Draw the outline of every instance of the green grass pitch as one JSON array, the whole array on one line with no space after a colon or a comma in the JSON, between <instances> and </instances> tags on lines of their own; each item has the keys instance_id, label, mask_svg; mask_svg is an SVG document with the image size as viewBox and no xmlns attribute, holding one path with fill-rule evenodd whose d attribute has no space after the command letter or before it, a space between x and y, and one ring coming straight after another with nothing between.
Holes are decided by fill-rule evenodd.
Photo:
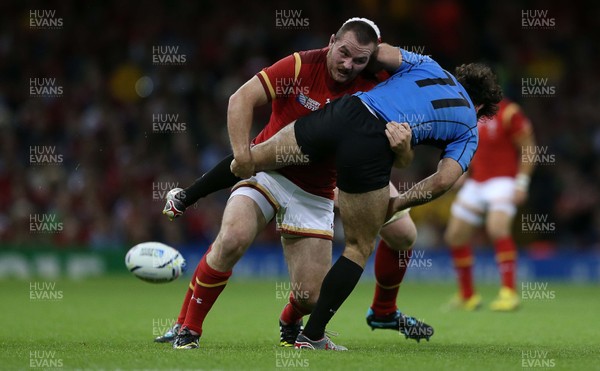
<instances>
[{"instance_id":1,"label":"green grass pitch","mask_svg":"<svg viewBox=\"0 0 600 371\"><path fill-rule=\"evenodd\" d=\"M580 286L549 283L546 290L554 294L541 299L526 300L521 310L514 313L494 313L485 307L476 313L444 312L441 307L455 289L451 284L406 283L401 289L399 303L401 310L433 325L436 331L430 342L417 343L389 330L372 331L366 326L364 316L372 297L372 283L361 282L328 326L341 334L333 340L350 348L350 352L312 352L279 349L277 319L285 300L284 280L252 281L232 280L206 319L200 350L175 351L167 344L156 344L151 341L177 315L188 279L156 286L125 275L83 281L0 281L0 311L2 318L0 329L0 369L124 370L143 369L268 370L297 369L346 370L507 370L537 369L576 370L600 369L600 292L597 286ZM487 286L479 288L487 304L496 292L496 287Z\"/></svg>"}]
</instances>

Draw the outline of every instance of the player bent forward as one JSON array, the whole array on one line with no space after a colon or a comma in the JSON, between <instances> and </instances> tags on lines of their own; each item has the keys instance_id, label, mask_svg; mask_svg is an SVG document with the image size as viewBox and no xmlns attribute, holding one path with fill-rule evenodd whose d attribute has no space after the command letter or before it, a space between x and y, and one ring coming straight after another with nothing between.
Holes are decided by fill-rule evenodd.
<instances>
[{"instance_id":1,"label":"player bent forward","mask_svg":"<svg viewBox=\"0 0 600 371\"><path fill-rule=\"evenodd\" d=\"M302 317L310 312L317 299L322 281L331 266L331 239L333 235L333 190L335 186L335 167L333 161L319 164L286 167L274 172L259 173L253 178L241 181L232 175L229 168L231 160L221 163L184 192L169 194L164 213L172 218L182 213L186 205L178 206L185 201L189 207L202 193L236 185L226 207L218 236L196 268L175 325L164 335L154 340L160 342L172 342L176 349L192 349L198 347L204 321L214 303L226 285L233 267L259 233L271 219L276 219L281 232L285 258L289 268L292 287L301 287L292 294L279 319L281 346L293 346L302 326ZM377 47L378 31L372 22L362 19L351 19L331 38L329 48L295 53L263 70L245 84L231 97L228 112L228 127L233 150L239 160L250 153L250 132L253 108L271 101L273 113L268 123L252 143L260 143L276 133L288 123L345 94L372 89L377 83L362 73ZM373 303L367 315L367 323L372 327L399 330L407 337L419 340L433 335L433 328L422 322L401 313L396 306L396 295L407 265L399 264L399 250L409 250L417 233L409 214L393 217L381 229L381 237L390 244L388 248L382 240L377 252L375 271L377 282ZM299 81L311 91L307 96L285 87L288 81Z\"/></svg>"},{"instance_id":2,"label":"player bent forward","mask_svg":"<svg viewBox=\"0 0 600 371\"><path fill-rule=\"evenodd\" d=\"M332 267L323 281L319 298L306 326L295 342L295 348L335 350L345 349L332 343L324 333L326 325L357 284L368 258L372 252L376 235L385 219L388 208L390 170L394 162L394 154L389 145L387 136L401 143L410 135L411 145L428 144L442 149L442 158L435 173L417 184L394 201L394 212L428 202L446 192L467 168L477 147L477 117L494 115L501 97L501 91L491 70L485 66L474 64L458 67L456 79L429 57L390 47L379 51L378 60L385 64L387 71L396 67L395 72L388 80L368 92L344 97L328 105L324 109L297 120L269 140L252 148L252 158L257 170L277 169L276 153L279 148L298 148L314 162L335 154L338 180L340 213L345 232L346 246L343 254ZM232 172L241 177L252 176L234 160L231 165ZM408 121L408 124L398 125L393 121ZM404 151L401 146L395 150Z\"/></svg>"}]
</instances>

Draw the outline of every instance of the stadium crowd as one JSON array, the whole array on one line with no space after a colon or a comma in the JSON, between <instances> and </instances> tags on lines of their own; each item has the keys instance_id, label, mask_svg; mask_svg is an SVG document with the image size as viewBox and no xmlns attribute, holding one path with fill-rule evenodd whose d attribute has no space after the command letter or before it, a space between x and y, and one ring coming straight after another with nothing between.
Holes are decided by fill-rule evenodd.
<instances>
[{"instance_id":1,"label":"stadium crowd","mask_svg":"<svg viewBox=\"0 0 600 371\"><path fill-rule=\"evenodd\" d=\"M206 243L215 237L228 194L225 190L202 200L171 225L161 213L165 193L175 186L185 187L229 153L226 116L229 95L257 71L294 51L324 47L337 26L352 16L367 16L378 24L386 42L432 56L448 69L467 61L489 61L498 72L506 95L517 101L532 120L537 139L537 168L531 184L530 198L522 213L539 216L556 225L553 231L525 233L516 219L517 241L522 246L541 241L566 249L600 249L600 113L596 104L600 101L599 45L590 39L600 8L596 3L586 12L569 8L567 4L491 2L432 0L417 3L406 0L299 2L268 0L257 6L253 2L137 1L68 2L13 2L0 5L0 222L0 243L4 246L29 247L51 244L64 248L123 249L141 241L159 240L169 244ZM419 245L440 248L452 197L447 197L412 211L419 230ZM429 156L415 156L416 160L408 169L394 172L394 182L403 190L432 171L439 154L428 149ZM257 132L267 120L270 110L267 106L254 117ZM278 242L274 226L256 242ZM33 27L32 18L54 20L51 26ZM41 9L56 11L52 13L32 12ZM546 10L534 14L526 9Z\"/></svg>"}]
</instances>

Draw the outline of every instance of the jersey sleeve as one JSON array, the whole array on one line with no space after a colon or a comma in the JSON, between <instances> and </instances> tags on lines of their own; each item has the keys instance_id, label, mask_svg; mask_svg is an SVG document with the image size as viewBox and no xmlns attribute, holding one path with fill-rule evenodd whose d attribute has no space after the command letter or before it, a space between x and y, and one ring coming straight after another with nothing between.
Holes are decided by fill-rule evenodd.
<instances>
[{"instance_id":1,"label":"jersey sleeve","mask_svg":"<svg viewBox=\"0 0 600 371\"><path fill-rule=\"evenodd\" d=\"M285 94L293 83L298 77L301 65L300 55L297 52L280 60L274 64L261 70L256 76L258 77L268 97L269 101L280 97Z\"/></svg>"},{"instance_id":2,"label":"jersey sleeve","mask_svg":"<svg viewBox=\"0 0 600 371\"><path fill-rule=\"evenodd\" d=\"M476 151L478 144L478 133L476 128L468 131L459 139L449 143L444 149L440 158L451 158L458 162L462 168L463 172L466 172Z\"/></svg>"},{"instance_id":3,"label":"jersey sleeve","mask_svg":"<svg viewBox=\"0 0 600 371\"><path fill-rule=\"evenodd\" d=\"M513 139L518 137L524 134L528 134L532 130L531 124L529 120L520 108L516 103L511 103L504 109L502 117L502 122L504 126L506 131L509 135Z\"/></svg>"}]
</instances>

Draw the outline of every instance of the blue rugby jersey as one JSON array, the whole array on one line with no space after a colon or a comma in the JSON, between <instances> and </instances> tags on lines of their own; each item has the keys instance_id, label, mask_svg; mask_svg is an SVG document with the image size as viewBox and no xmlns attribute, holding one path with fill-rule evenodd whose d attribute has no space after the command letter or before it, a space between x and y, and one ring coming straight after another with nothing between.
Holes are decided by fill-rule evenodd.
<instances>
[{"instance_id":1,"label":"blue rugby jersey","mask_svg":"<svg viewBox=\"0 0 600 371\"><path fill-rule=\"evenodd\" d=\"M407 122L412 130L412 146L423 144L430 145L442 149L442 158L451 158L457 161L465 172L477 148L478 140L476 109L466 91L453 75L443 69L430 57L400 49L402 56L402 64L390 78L378 85L368 92L359 92L355 94L369 107L386 121Z\"/></svg>"}]
</instances>

